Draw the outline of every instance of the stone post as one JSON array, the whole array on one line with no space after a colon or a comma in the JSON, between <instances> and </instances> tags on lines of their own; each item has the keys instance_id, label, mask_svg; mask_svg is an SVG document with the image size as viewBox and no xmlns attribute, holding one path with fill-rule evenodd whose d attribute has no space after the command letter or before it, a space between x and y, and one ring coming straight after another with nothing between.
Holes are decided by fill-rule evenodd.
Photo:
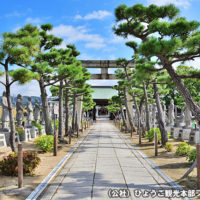
<instances>
[{"instance_id":1,"label":"stone post","mask_svg":"<svg viewBox=\"0 0 200 200\"><path fill-rule=\"evenodd\" d=\"M78 96L77 99L77 107L76 105L77 109L77 121L78 129L80 129L81 125L82 110L82 100L83 96L81 95L82 96Z\"/></svg>"},{"instance_id":2,"label":"stone post","mask_svg":"<svg viewBox=\"0 0 200 200\"><path fill-rule=\"evenodd\" d=\"M126 97L127 95L127 102L129 111L131 116L131 120L133 120L133 104L131 100L131 96L127 91ZM129 120L127 110L126 112L126 118L127 122L128 130L131 130L131 125Z\"/></svg>"}]
</instances>

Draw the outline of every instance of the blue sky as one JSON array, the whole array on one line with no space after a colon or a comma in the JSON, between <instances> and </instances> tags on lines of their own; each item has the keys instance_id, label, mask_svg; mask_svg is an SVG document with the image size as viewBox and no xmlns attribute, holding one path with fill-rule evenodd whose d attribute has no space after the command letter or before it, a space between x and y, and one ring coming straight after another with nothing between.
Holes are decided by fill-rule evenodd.
<instances>
[{"instance_id":1,"label":"blue sky","mask_svg":"<svg viewBox=\"0 0 200 200\"><path fill-rule=\"evenodd\" d=\"M141 3L145 5L153 4L161 5L169 3L173 3L179 7L181 11L180 15L185 17L190 20L199 20L200 14L199 16L200 0L103 0L99 1L89 0L19 0L7 0L1 2L0 13L0 33L11 31L15 31L20 27L28 23L31 23L38 26L45 23L50 23L54 25L53 34L54 34L64 39L63 47L69 43L73 43L81 53L78 59L100 59L111 60L123 57L130 59L132 55L132 50L125 46L125 40L114 35L112 31L112 28L115 23L114 10L119 4L125 4L130 6L137 3ZM34 81L24 86L19 86L15 84L12 89L12 93L16 96L19 92L25 95L34 95L39 96L40 94L37 82ZM113 83L106 81L92 81L93 86L101 84L107 85ZM0 93L1 95L4 86L0 85ZM200 63L198 59L195 63L197 65Z\"/></svg>"}]
</instances>

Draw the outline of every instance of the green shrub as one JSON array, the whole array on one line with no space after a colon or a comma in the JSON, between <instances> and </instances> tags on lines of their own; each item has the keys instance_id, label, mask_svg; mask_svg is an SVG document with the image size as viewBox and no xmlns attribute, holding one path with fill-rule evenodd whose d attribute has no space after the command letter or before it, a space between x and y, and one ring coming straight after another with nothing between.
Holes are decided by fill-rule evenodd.
<instances>
[{"instance_id":1,"label":"green shrub","mask_svg":"<svg viewBox=\"0 0 200 200\"><path fill-rule=\"evenodd\" d=\"M151 129L147 132L145 133L145 137L149 139L149 142L152 142L154 138L154 130L155 129L155 132L159 133L158 134L158 139L159 141L159 136L161 136L161 134L159 128L152 128L153 129Z\"/></svg>"},{"instance_id":2,"label":"green shrub","mask_svg":"<svg viewBox=\"0 0 200 200\"><path fill-rule=\"evenodd\" d=\"M19 154L15 153L8 154L10 155L4 157L3 160L0 161L0 172L2 175L9 176L17 176L18 174L18 155ZM41 161L39 157L38 158L37 153L33 152L23 152L23 174L26 175L32 175L33 173L35 168L39 165Z\"/></svg>"},{"instance_id":3,"label":"green shrub","mask_svg":"<svg viewBox=\"0 0 200 200\"><path fill-rule=\"evenodd\" d=\"M42 151L47 152L52 150L54 145L54 137L51 135L43 135L41 136L37 138L36 138L34 142L35 146L39 147Z\"/></svg>"},{"instance_id":4,"label":"green shrub","mask_svg":"<svg viewBox=\"0 0 200 200\"><path fill-rule=\"evenodd\" d=\"M189 145L185 142L180 142L178 145L178 147L175 153L175 154L180 156L187 155L191 148L190 145Z\"/></svg>"},{"instance_id":5,"label":"green shrub","mask_svg":"<svg viewBox=\"0 0 200 200\"><path fill-rule=\"evenodd\" d=\"M15 128L18 133L20 139L21 141L24 137L25 132L23 128L21 127L17 127L16 125L16 128Z\"/></svg>"},{"instance_id":6,"label":"green shrub","mask_svg":"<svg viewBox=\"0 0 200 200\"><path fill-rule=\"evenodd\" d=\"M173 144L172 144L168 142L166 142L165 147L165 149L169 152L171 152L173 148Z\"/></svg>"},{"instance_id":7,"label":"green shrub","mask_svg":"<svg viewBox=\"0 0 200 200\"><path fill-rule=\"evenodd\" d=\"M194 150L189 151L186 157L186 158L188 161L189 162L194 162L196 158L197 153L196 150L197 149L192 149Z\"/></svg>"},{"instance_id":8,"label":"green shrub","mask_svg":"<svg viewBox=\"0 0 200 200\"><path fill-rule=\"evenodd\" d=\"M59 120L55 120L55 129L58 130L59 126ZM54 120L51 120L51 123L54 128Z\"/></svg>"},{"instance_id":9,"label":"green shrub","mask_svg":"<svg viewBox=\"0 0 200 200\"><path fill-rule=\"evenodd\" d=\"M42 127L42 125L36 122L32 122L32 125L36 127L37 129L38 127L39 133L41 133Z\"/></svg>"},{"instance_id":10,"label":"green shrub","mask_svg":"<svg viewBox=\"0 0 200 200\"><path fill-rule=\"evenodd\" d=\"M161 140L161 133L159 128L155 128L151 128L148 132L145 133L145 137L149 139L149 142L152 142L154 138L154 130L155 129L155 132L159 133L158 134L158 141L160 144ZM167 134L169 139L170 136L170 133Z\"/></svg>"}]
</instances>

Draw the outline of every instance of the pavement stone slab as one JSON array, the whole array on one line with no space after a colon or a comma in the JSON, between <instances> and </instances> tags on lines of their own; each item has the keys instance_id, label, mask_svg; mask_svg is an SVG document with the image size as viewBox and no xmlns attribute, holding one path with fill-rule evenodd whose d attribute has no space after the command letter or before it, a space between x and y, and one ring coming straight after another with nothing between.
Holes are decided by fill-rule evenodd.
<instances>
[{"instance_id":1,"label":"pavement stone slab","mask_svg":"<svg viewBox=\"0 0 200 200\"><path fill-rule=\"evenodd\" d=\"M126 200L141 199L153 199L141 196L140 198L134 196L134 191L137 190L142 190L140 191L156 189L157 190L165 188L166 189L172 188L166 182L147 162L142 156L133 146L130 141L127 141L120 131L111 123L104 123L103 121L100 123L96 123L90 131L86 139L81 143L79 148L72 156L60 173L63 178L56 179L62 181L58 184L56 181L57 188L53 193L52 199L55 200L66 199L75 200L104 200L109 199L108 192L109 189L129 189L131 196ZM50 192L47 188L46 193ZM113 198L117 200L122 198ZM161 198L155 197L156 200ZM163 200L168 198L162 198ZM48 187L52 189L53 187Z\"/></svg>"}]
</instances>

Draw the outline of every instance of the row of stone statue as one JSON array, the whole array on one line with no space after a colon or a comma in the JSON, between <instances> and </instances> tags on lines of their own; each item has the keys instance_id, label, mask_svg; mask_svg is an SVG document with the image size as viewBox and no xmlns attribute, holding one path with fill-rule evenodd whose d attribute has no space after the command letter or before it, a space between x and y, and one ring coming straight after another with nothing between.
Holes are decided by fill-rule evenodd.
<instances>
[{"instance_id":1,"label":"row of stone statue","mask_svg":"<svg viewBox=\"0 0 200 200\"><path fill-rule=\"evenodd\" d=\"M26 107L27 113L27 126L32 126L32 121L39 122L41 118L43 118L43 114L41 117L40 115L41 105L40 107L39 102L36 98L34 109L31 101L31 97L28 97L28 101L25 107L23 107L22 102L22 95L20 94L17 95L16 110L16 116L17 126L22 126L22 123L24 119L24 110ZM2 100L1 98L2 114L1 118L2 124L2 129L8 129L9 125L9 115L8 104L5 91L4 93L3 91ZM43 121L43 119L41 120Z\"/></svg>"},{"instance_id":2,"label":"row of stone statue","mask_svg":"<svg viewBox=\"0 0 200 200\"><path fill-rule=\"evenodd\" d=\"M174 100L172 99L168 108L168 113L166 107L166 106L164 102L161 103L162 107L162 109L163 119L167 126L174 126L180 124L181 122L184 123L186 129L187 128L191 128L192 120L194 120L194 117L193 117L191 112L187 105L184 106L182 110L180 115L178 115L177 108L176 104L175 106L174 104ZM152 125L155 123L157 123L157 108L156 104L149 104L149 112L150 124ZM145 122L146 120L146 111L144 106L142 109L142 113L141 118L142 116L142 122Z\"/></svg>"}]
</instances>

